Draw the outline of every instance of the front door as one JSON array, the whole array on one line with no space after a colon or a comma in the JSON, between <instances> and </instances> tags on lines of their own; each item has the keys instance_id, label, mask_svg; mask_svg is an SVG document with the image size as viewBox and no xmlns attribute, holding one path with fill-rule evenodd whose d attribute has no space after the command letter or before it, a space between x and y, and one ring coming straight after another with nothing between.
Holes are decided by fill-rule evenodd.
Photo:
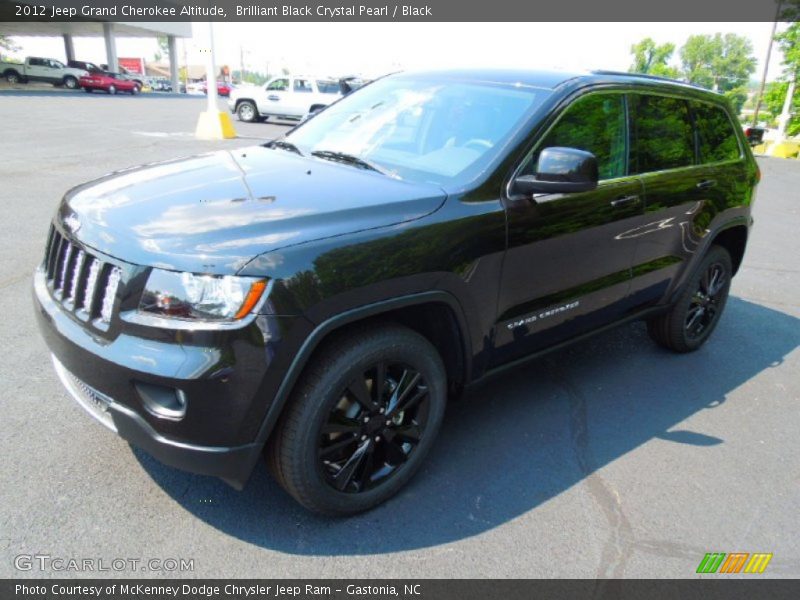
<instances>
[{"instance_id":1,"label":"front door","mask_svg":"<svg viewBox=\"0 0 800 600\"><path fill-rule=\"evenodd\" d=\"M259 103L258 109L261 114L276 114L281 115L286 114L285 109L290 93L290 82L288 78L280 78L272 81L265 86L265 93L262 100L263 104Z\"/></svg>"},{"instance_id":2,"label":"front door","mask_svg":"<svg viewBox=\"0 0 800 600\"><path fill-rule=\"evenodd\" d=\"M625 314L630 281L630 272L636 240L619 236L636 222L642 211L642 191L639 177L628 173L627 119L624 94L614 92L594 92L582 96L569 105L527 159L518 174L535 174L539 151L547 147L572 147L592 152L598 160L600 182L595 190L577 193L536 195L533 199L512 199L508 201L508 249L503 266L495 344L495 363L501 363L557 343L614 320Z\"/></svg>"}]
</instances>

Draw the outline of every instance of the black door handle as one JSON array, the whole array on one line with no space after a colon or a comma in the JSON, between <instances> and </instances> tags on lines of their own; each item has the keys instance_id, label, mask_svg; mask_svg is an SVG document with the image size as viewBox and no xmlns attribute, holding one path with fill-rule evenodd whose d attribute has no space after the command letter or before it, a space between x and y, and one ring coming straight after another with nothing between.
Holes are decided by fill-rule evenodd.
<instances>
[{"instance_id":1,"label":"black door handle","mask_svg":"<svg viewBox=\"0 0 800 600\"><path fill-rule=\"evenodd\" d=\"M714 187L716 184L716 180L710 179L699 182L699 183L695 184L698 189L708 189Z\"/></svg>"},{"instance_id":2,"label":"black door handle","mask_svg":"<svg viewBox=\"0 0 800 600\"><path fill-rule=\"evenodd\" d=\"M612 207L617 208L623 206L635 204L639 203L640 199L638 195L630 195L618 198L610 202Z\"/></svg>"}]
</instances>

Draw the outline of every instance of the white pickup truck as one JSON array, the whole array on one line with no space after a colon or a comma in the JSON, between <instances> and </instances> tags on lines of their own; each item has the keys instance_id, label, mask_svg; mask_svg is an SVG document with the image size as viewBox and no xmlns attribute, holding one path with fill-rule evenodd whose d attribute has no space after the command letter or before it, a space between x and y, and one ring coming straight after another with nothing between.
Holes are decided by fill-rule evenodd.
<instances>
[{"instance_id":1,"label":"white pickup truck","mask_svg":"<svg viewBox=\"0 0 800 600\"><path fill-rule=\"evenodd\" d=\"M228 99L228 105L232 113L236 114L241 121L252 122L269 118L275 118L293 120L301 120L309 114L327 106L338 99L341 94L340 86L337 80L305 76L280 76L272 79L262 86L244 86L233 89Z\"/></svg>"},{"instance_id":2,"label":"white pickup truck","mask_svg":"<svg viewBox=\"0 0 800 600\"><path fill-rule=\"evenodd\" d=\"M0 74L10 83L24 83L30 81L40 81L50 83L58 86L62 85L70 89L75 89L79 87L79 79L88 72L82 69L66 67L62 62L54 59L37 57L27 57L24 63L18 63L0 62Z\"/></svg>"}]
</instances>

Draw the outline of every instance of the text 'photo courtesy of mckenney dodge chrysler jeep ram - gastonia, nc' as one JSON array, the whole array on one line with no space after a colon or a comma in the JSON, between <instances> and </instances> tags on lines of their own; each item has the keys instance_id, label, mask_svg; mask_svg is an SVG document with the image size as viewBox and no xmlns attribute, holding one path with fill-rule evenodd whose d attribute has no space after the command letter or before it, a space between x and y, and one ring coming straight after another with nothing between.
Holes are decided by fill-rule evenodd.
<instances>
[{"instance_id":1,"label":"text 'photo courtesy of mckenney dodge chrysler jeep ram - gastonia, nc'","mask_svg":"<svg viewBox=\"0 0 800 600\"><path fill-rule=\"evenodd\" d=\"M693 86L646 76L599 71L582 73L474 69L400 73L379 78L312 115L286 134L267 143L123 170L67 191L55 215L34 283L36 315L60 379L75 399L101 423L163 462L193 472L216 476L241 489L263 459L276 481L304 507L323 514L346 515L369 509L397 493L417 471L434 443L449 401L455 401L468 385L509 365L631 320L645 320L653 341L676 352L692 352L708 341L723 314L729 289L745 252L759 171L742 130L723 96ZM247 121L268 110L268 98L230 104ZM310 94L325 95L315 79Z\"/></svg>"}]
</instances>

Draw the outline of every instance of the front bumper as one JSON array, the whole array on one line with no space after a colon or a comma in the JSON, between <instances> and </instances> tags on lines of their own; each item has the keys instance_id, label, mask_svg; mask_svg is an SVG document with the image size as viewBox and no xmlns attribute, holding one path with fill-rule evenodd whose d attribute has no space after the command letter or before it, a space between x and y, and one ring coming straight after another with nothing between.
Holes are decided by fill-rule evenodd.
<instances>
[{"instance_id":1,"label":"front bumper","mask_svg":"<svg viewBox=\"0 0 800 600\"><path fill-rule=\"evenodd\" d=\"M154 335L148 338L121 332L113 339L99 338L75 319L51 296L43 271L38 269L34 278L34 293L38 325L52 354L57 373L71 395L95 418L127 440L166 464L195 473L220 477L240 490L244 485L261 454L264 441L257 441L257 434L271 400L263 394L262 384L280 338L280 327L270 322L277 317L260 317L241 330L205 333L196 339ZM161 418L149 410L141 392L142 385L181 392L186 401L186 414L181 420Z\"/></svg>"}]
</instances>

